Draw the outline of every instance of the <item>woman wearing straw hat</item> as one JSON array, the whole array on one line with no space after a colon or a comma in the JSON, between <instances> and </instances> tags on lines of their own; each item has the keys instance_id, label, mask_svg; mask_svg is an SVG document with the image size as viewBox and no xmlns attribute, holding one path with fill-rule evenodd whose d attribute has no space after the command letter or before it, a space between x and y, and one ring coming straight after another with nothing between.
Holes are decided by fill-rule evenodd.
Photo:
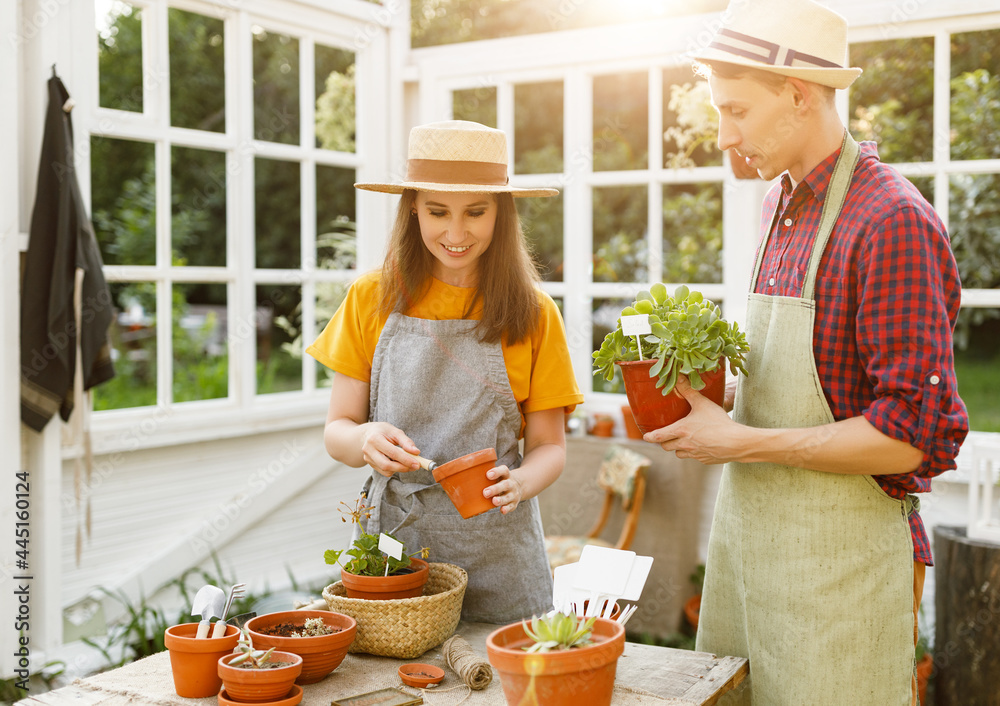
<instances>
[{"instance_id":1,"label":"woman wearing straw hat","mask_svg":"<svg viewBox=\"0 0 1000 706\"><path fill-rule=\"evenodd\" d=\"M847 88L862 71L848 66L847 24L841 16L810 0L732 0L710 45L693 56L703 65L720 118L718 143L765 179L781 178L769 192L747 308L750 376L739 379L730 416L682 382L677 387L693 407L686 419L644 436L683 457L724 464L709 543L697 649L750 658L749 686L732 701L772 705L904 705L915 699L913 678L916 620L930 548L914 493L929 491L931 478L952 468L969 423L956 384L951 338L962 292L944 224L911 183L880 161L874 143L857 144L844 127L834 101L835 90Z\"/></svg>"},{"instance_id":2,"label":"woman wearing straw hat","mask_svg":"<svg viewBox=\"0 0 1000 706\"><path fill-rule=\"evenodd\" d=\"M470 579L463 603L463 619L504 624L551 608L551 581L536 496L559 477L565 461L564 414L582 401L569 358L561 317L552 299L537 287L538 276L525 244L513 198L555 195L554 189L518 189L508 185L506 137L503 132L464 120L418 125L410 132L406 180L400 183L358 183L356 188L401 195L382 270L359 277L322 334L306 351L336 372L324 436L329 455L353 467L369 464L374 471L364 487L373 510L366 531L391 533L410 548L428 547L433 560L454 563L466 569ZM410 454L446 461L485 448L496 448L498 461L488 475L497 481L483 492L496 509L464 521L428 470L422 470ZM524 457L519 454L519 439L523 437Z\"/></svg>"}]
</instances>

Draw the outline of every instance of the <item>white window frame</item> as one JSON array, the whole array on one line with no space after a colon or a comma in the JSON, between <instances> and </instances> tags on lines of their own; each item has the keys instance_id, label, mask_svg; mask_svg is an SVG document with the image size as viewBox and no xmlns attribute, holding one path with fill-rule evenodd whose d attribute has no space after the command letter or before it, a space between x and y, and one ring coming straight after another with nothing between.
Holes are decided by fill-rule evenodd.
<instances>
[{"instance_id":1,"label":"white window frame","mask_svg":"<svg viewBox=\"0 0 1000 706\"><path fill-rule=\"evenodd\" d=\"M357 198L357 267L352 271L317 270L315 259L315 171L317 164L355 169L359 180L382 178L386 170L389 101L390 29L400 22L399 13L359 0L257 0L235 3L219 0L134 0L128 3L143 10L143 71L146 82L142 114L99 107L94 4L79 3L75 12L78 30L74 36L84 68L70 90L77 103L74 116L81 188L89 203L90 185L89 147L91 135L136 139L156 145L156 266L105 266L108 282L153 281L157 287L157 406L95 412L92 423L94 450L99 453L252 434L257 429L297 428L321 423L330 393L317 387L314 361L304 355L302 390L256 395L255 287L259 285L293 285L301 288L303 347L318 334L315 318L316 286L323 282L347 282L379 263L387 225L386 211L371 200ZM166 42L169 7L223 19L226 105L225 133L213 133L169 126L169 83L164 75L150 77L150 66L169 66ZM227 258L225 267L175 267L170 264L170 151L173 145L225 151L227 175ZM172 403L172 343L169 322L171 284L189 282L219 283L227 286L229 367L228 396L221 399ZM299 40L300 141L296 146L256 140L253 131L253 51L251 29L255 25ZM301 264L297 269L254 269L254 210L254 160L257 156L301 163ZM347 153L315 148L313 55L316 43L352 51L356 61L356 153ZM64 456L79 452L67 446Z\"/></svg>"}]
</instances>

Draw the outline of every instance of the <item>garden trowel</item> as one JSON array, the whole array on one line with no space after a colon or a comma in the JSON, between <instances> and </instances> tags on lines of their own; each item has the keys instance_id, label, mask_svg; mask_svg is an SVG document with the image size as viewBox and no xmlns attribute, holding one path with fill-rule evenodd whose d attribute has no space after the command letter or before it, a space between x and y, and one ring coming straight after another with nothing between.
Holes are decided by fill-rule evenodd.
<instances>
[{"instance_id":1,"label":"garden trowel","mask_svg":"<svg viewBox=\"0 0 1000 706\"><path fill-rule=\"evenodd\" d=\"M207 638L210 626L210 620L214 617L221 617L223 613L227 594L220 588L213 585L207 585L199 589L194 598L191 611L191 615L200 615L202 619L199 623L196 638Z\"/></svg>"}]
</instances>

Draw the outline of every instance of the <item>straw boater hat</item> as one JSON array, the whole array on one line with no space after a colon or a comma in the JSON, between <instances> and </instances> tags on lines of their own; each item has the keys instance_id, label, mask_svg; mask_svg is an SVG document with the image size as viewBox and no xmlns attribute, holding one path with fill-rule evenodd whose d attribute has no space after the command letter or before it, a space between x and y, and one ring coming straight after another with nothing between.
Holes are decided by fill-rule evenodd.
<instances>
[{"instance_id":1,"label":"straw boater hat","mask_svg":"<svg viewBox=\"0 0 1000 706\"><path fill-rule=\"evenodd\" d=\"M378 192L400 194L405 189L436 192L491 193L510 193L513 197L554 196L558 190L547 188L515 188L508 185L507 164L507 144L504 132L471 121L442 121L412 128L409 135L406 179L400 183L363 182L354 184L356 188Z\"/></svg>"},{"instance_id":2,"label":"straw boater hat","mask_svg":"<svg viewBox=\"0 0 1000 706\"><path fill-rule=\"evenodd\" d=\"M839 14L811 0L732 0L723 15L723 21L708 47L691 53L691 59L708 64L721 62L754 68L804 80L839 89L847 88L862 72L860 68L848 66L847 22Z\"/></svg>"}]
</instances>

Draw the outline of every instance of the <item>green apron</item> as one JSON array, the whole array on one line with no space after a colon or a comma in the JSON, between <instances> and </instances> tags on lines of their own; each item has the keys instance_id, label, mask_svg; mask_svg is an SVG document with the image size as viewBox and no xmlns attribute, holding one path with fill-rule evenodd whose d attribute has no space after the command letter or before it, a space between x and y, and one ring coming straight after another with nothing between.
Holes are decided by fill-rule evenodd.
<instances>
[{"instance_id":1,"label":"green apron","mask_svg":"<svg viewBox=\"0 0 1000 706\"><path fill-rule=\"evenodd\" d=\"M763 706L791 705L884 706L910 704L913 667L913 545L907 518L908 503L888 497L870 475L842 475L770 463L729 463L724 469L712 524L697 646L697 650L750 658L748 685L721 703ZM813 356L816 276L822 254L842 207L859 154L858 144L847 134L831 180L800 298L750 293L748 304L749 376L740 378L733 417L737 422L759 428L794 428L824 425L835 421L823 392ZM756 282L767 243L761 244L751 283Z\"/></svg>"}]
</instances>

